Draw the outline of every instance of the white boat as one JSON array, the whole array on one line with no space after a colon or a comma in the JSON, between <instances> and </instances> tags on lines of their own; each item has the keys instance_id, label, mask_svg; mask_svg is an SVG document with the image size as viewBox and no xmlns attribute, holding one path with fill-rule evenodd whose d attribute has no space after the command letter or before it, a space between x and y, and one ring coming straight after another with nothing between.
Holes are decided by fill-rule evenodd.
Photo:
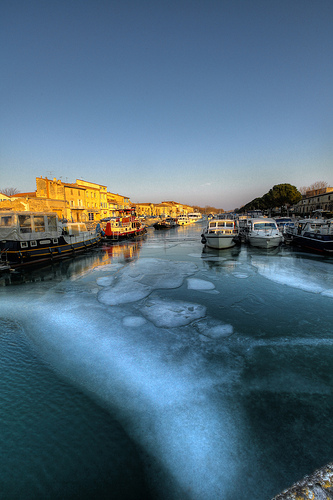
<instances>
[{"instance_id":1,"label":"white boat","mask_svg":"<svg viewBox=\"0 0 333 500\"><path fill-rule=\"evenodd\" d=\"M252 246L263 248L273 248L277 247L282 243L283 237L279 229L275 220L270 218L254 218L248 220L248 227L246 235L246 241Z\"/></svg>"},{"instance_id":2,"label":"white boat","mask_svg":"<svg viewBox=\"0 0 333 500\"><path fill-rule=\"evenodd\" d=\"M218 249L230 248L236 245L238 233L238 228L236 224L236 221L232 219L216 217L217 218L210 219L205 230L201 236L201 242L207 246L211 248Z\"/></svg>"},{"instance_id":3,"label":"white boat","mask_svg":"<svg viewBox=\"0 0 333 500\"><path fill-rule=\"evenodd\" d=\"M188 219L189 217L190 221L195 222L202 220L202 214L199 212L193 212L188 214Z\"/></svg>"},{"instance_id":4,"label":"white boat","mask_svg":"<svg viewBox=\"0 0 333 500\"><path fill-rule=\"evenodd\" d=\"M65 257L72 256L98 244L101 238L99 233L95 231L88 231L85 224L80 222L74 223L62 222L58 220L58 216L54 213L34 212L22 211L24 212L10 212L0 212L0 249L2 262L13 268L44 262L56 260Z\"/></svg>"},{"instance_id":5,"label":"white boat","mask_svg":"<svg viewBox=\"0 0 333 500\"><path fill-rule=\"evenodd\" d=\"M177 224L180 225L188 225L192 223L192 222L187 215L180 215L177 219Z\"/></svg>"}]
</instances>

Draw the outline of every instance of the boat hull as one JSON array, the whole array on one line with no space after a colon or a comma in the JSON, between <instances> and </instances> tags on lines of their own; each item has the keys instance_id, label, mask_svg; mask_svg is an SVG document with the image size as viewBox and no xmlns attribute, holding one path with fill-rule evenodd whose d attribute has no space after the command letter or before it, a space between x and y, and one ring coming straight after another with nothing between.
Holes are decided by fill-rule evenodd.
<instances>
[{"instance_id":1,"label":"boat hull","mask_svg":"<svg viewBox=\"0 0 333 500\"><path fill-rule=\"evenodd\" d=\"M236 242L233 236L229 236L210 234L203 234L202 237L202 243L204 243L207 247L215 249L222 249L231 248L235 246Z\"/></svg>"},{"instance_id":2,"label":"boat hull","mask_svg":"<svg viewBox=\"0 0 333 500\"><path fill-rule=\"evenodd\" d=\"M11 268L16 268L46 262L54 262L52 261L74 256L75 254L83 252L99 244L100 242L100 236L96 235L92 237L81 239L61 236L57 238L45 238L41 240L25 241L22 249L22 241L11 241L9 240L0 242L0 247L2 254L2 258L9 264Z\"/></svg>"},{"instance_id":3,"label":"boat hull","mask_svg":"<svg viewBox=\"0 0 333 500\"><path fill-rule=\"evenodd\" d=\"M131 239L145 235L147 231L146 227L143 227L139 229L132 229L125 231L123 231L111 230L110 234L106 234L103 238L103 240L110 241L118 241L127 239Z\"/></svg>"},{"instance_id":4,"label":"boat hull","mask_svg":"<svg viewBox=\"0 0 333 500\"><path fill-rule=\"evenodd\" d=\"M328 254L333 254L333 240L332 236L328 235L312 234L311 236L301 235L293 235L291 239L291 243L296 246L298 246L307 250Z\"/></svg>"},{"instance_id":5,"label":"boat hull","mask_svg":"<svg viewBox=\"0 0 333 500\"><path fill-rule=\"evenodd\" d=\"M282 242L282 235L274 236L253 236L249 235L248 238L249 245L259 248L269 249L270 248L275 248L279 246Z\"/></svg>"}]
</instances>

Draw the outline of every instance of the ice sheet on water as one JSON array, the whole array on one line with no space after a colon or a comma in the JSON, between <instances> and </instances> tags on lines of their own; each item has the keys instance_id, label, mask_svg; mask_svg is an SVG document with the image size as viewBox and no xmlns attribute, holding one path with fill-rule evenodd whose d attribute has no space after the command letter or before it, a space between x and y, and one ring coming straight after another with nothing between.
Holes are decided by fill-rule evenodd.
<instances>
[{"instance_id":1,"label":"ice sheet on water","mask_svg":"<svg viewBox=\"0 0 333 500\"><path fill-rule=\"evenodd\" d=\"M144 258L125 266L109 278L114 278L111 283L98 293L98 298L101 303L109 305L117 305L125 303L137 301L146 297L154 290L159 289L169 289L181 287L185 278L195 273L198 269L195 264L188 262L166 261L162 259L148 258ZM103 284L109 276L104 276L102 282L98 281L98 284Z\"/></svg>"},{"instance_id":2,"label":"ice sheet on water","mask_svg":"<svg viewBox=\"0 0 333 500\"><path fill-rule=\"evenodd\" d=\"M210 290L215 289L215 285L212 282L196 278L189 278L188 277L187 282L188 289L201 290Z\"/></svg>"},{"instance_id":3,"label":"ice sheet on water","mask_svg":"<svg viewBox=\"0 0 333 500\"><path fill-rule=\"evenodd\" d=\"M19 321L23 322L25 329L48 361L61 373L81 388L94 395L115 413L130 436L144 449L158 467L154 481L159 485L159 499L186 498L187 492L191 490L191 498L211 498L222 497L232 485L233 478L238 470L239 462L233 451L238 435L238 427L234 425L235 413L231 416L227 407L222 404L216 409L214 400L210 399L210 389L213 383L203 372L199 378L194 367L201 361L188 359L184 362L170 360L169 349L177 341L182 345L182 326L205 315L205 308L197 304L173 301L150 300L145 307L149 322L137 313L138 307L128 304L124 307L105 308L92 294L88 299L80 294L71 294L70 302L66 293L55 293L50 291L48 297L35 303L35 308L20 309ZM163 339L169 335L167 331L162 332L154 324L174 328L175 334L166 344ZM153 337L161 339L153 344L148 340ZM17 303L11 312L16 315Z\"/></svg>"},{"instance_id":4,"label":"ice sheet on water","mask_svg":"<svg viewBox=\"0 0 333 500\"><path fill-rule=\"evenodd\" d=\"M195 323L195 327L204 338L200 337L205 341L207 338L214 340L230 336L234 333L233 325L223 323L220 321L213 318L206 318Z\"/></svg>"},{"instance_id":5,"label":"ice sheet on water","mask_svg":"<svg viewBox=\"0 0 333 500\"><path fill-rule=\"evenodd\" d=\"M110 286L114 280L114 277L112 276L107 276L103 277L97 278L96 283L100 286Z\"/></svg>"},{"instance_id":6,"label":"ice sheet on water","mask_svg":"<svg viewBox=\"0 0 333 500\"><path fill-rule=\"evenodd\" d=\"M146 319L141 316L127 316L123 318L122 322L125 327L132 327L136 328L142 326L147 323Z\"/></svg>"},{"instance_id":7,"label":"ice sheet on water","mask_svg":"<svg viewBox=\"0 0 333 500\"><path fill-rule=\"evenodd\" d=\"M148 286L133 280L132 282L124 281L118 281L114 286L110 286L106 287L98 293L98 300L102 303L108 305L117 305L137 301L146 297L151 293L152 289Z\"/></svg>"},{"instance_id":8,"label":"ice sheet on water","mask_svg":"<svg viewBox=\"0 0 333 500\"><path fill-rule=\"evenodd\" d=\"M226 404L211 397L211 388L215 382L205 371L205 363L201 356L192 351L184 333L196 332L186 326L198 320L197 332L203 331L212 341L231 332L232 327L210 320L205 321L206 308L201 304L150 297L143 305L132 302L145 297L156 289L177 287L198 270L193 263L165 261L158 259L143 259L120 268L111 267L108 273L104 266L90 275L86 293L75 293L83 284L77 281L68 288L61 283L60 289L50 290L44 300L34 300L23 296L19 309L16 297L11 309L0 301L0 308L20 321L44 357L61 373L82 389L92 394L115 414L128 433L158 465L156 484L160 487L159 498L186 498L190 490L190 498L221 498L226 495L239 469L239 459L233 451L239 437L238 419L233 409L232 416ZM99 285L98 299L91 291L91 283ZM202 366L199 377L197 371L198 366ZM107 279L114 280L107 286Z\"/></svg>"},{"instance_id":9,"label":"ice sheet on water","mask_svg":"<svg viewBox=\"0 0 333 500\"><path fill-rule=\"evenodd\" d=\"M252 263L261 275L270 280L276 283L303 290L303 291L321 294L329 297L333 297L333 270L332 266L323 265L320 261L315 261L303 259L296 259L292 257L284 257L278 258L265 256L265 258L255 257L252 258Z\"/></svg>"},{"instance_id":10,"label":"ice sheet on water","mask_svg":"<svg viewBox=\"0 0 333 500\"><path fill-rule=\"evenodd\" d=\"M150 299L142 309L143 315L153 323L157 327L169 328L187 325L197 319L205 316L206 312L206 307L198 304L180 301L170 301L159 299Z\"/></svg>"}]
</instances>

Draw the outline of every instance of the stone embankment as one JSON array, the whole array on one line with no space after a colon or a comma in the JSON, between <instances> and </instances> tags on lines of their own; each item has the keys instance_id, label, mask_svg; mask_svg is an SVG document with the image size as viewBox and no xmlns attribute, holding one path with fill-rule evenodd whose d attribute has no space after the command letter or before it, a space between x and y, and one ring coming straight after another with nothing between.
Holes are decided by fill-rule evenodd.
<instances>
[{"instance_id":1,"label":"stone embankment","mask_svg":"<svg viewBox=\"0 0 333 500\"><path fill-rule=\"evenodd\" d=\"M316 471L311 475L305 477L286 490L274 497L272 500L333 500L333 463L331 463Z\"/></svg>"}]
</instances>

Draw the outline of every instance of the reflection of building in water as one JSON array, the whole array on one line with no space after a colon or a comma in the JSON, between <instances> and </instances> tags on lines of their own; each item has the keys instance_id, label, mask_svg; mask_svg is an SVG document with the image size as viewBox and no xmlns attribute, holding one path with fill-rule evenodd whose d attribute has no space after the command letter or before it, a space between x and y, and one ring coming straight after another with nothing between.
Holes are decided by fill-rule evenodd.
<instances>
[{"instance_id":1,"label":"reflection of building in water","mask_svg":"<svg viewBox=\"0 0 333 500\"><path fill-rule=\"evenodd\" d=\"M142 241L139 240L135 241L128 241L117 244L104 244L102 247L103 251L108 255L108 258L116 258L119 260L124 260L125 262L137 260L138 259L142 244ZM101 263L103 266L103 263L107 264L109 262L103 262Z\"/></svg>"}]
</instances>

